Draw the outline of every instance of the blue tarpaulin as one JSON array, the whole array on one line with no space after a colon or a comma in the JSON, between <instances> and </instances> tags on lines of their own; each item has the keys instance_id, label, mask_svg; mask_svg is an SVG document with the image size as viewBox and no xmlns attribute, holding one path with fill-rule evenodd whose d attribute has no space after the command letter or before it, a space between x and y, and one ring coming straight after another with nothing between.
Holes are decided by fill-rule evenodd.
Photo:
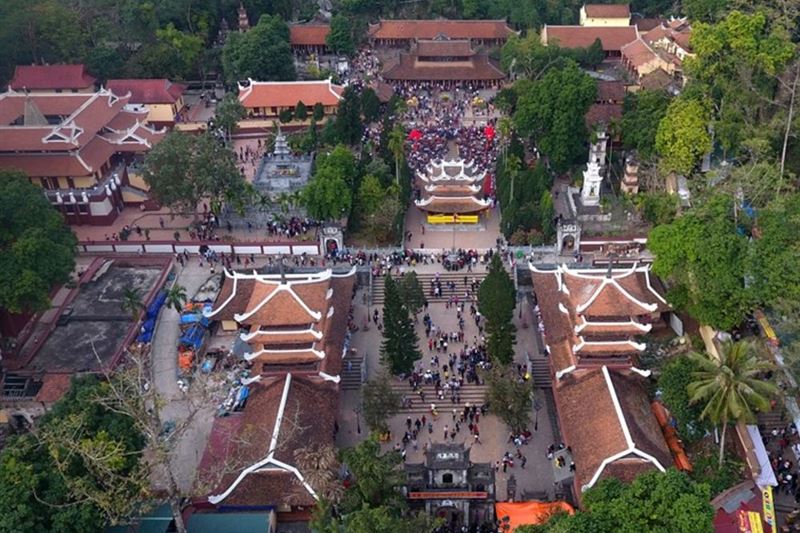
<instances>
[{"instance_id":1,"label":"blue tarpaulin","mask_svg":"<svg viewBox=\"0 0 800 533\"><path fill-rule=\"evenodd\" d=\"M164 304L167 296L166 292L162 290L156 296L149 306L148 306L146 314L147 318L155 318L158 314L161 308Z\"/></svg>"},{"instance_id":2,"label":"blue tarpaulin","mask_svg":"<svg viewBox=\"0 0 800 533\"><path fill-rule=\"evenodd\" d=\"M195 350L199 349L203 342L206 330L201 325L195 324L185 331L180 338L180 344L186 346L193 348Z\"/></svg>"}]
</instances>

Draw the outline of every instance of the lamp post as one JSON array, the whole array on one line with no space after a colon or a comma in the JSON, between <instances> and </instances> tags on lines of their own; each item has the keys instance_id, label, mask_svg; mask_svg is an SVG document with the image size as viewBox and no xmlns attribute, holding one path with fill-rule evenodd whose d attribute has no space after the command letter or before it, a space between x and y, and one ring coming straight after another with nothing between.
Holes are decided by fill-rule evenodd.
<instances>
[{"instance_id":1,"label":"lamp post","mask_svg":"<svg viewBox=\"0 0 800 533\"><path fill-rule=\"evenodd\" d=\"M543 407L541 403L538 399L535 399L534 402L533 406L535 411L535 419L534 430L538 432L538 424L539 412L542 408Z\"/></svg>"},{"instance_id":2,"label":"lamp post","mask_svg":"<svg viewBox=\"0 0 800 533\"><path fill-rule=\"evenodd\" d=\"M357 430L357 434L361 434L360 418L360 414L361 410L360 407L354 407L353 411L356 417Z\"/></svg>"}]
</instances>

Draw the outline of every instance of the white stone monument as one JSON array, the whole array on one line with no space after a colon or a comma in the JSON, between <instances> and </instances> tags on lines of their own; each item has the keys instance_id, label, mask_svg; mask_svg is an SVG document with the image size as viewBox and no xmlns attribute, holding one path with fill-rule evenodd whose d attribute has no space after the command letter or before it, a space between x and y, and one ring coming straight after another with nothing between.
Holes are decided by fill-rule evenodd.
<instances>
[{"instance_id":1,"label":"white stone monument","mask_svg":"<svg viewBox=\"0 0 800 533\"><path fill-rule=\"evenodd\" d=\"M600 203L600 191L603 178L601 172L605 159L608 137L605 131L601 131L597 133L597 141L591 144L590 149L589 160L587 164L587 168L583 173L583 184L581 194L581 202L583 206L598 206Z\"/></svg>"}]
</instances>

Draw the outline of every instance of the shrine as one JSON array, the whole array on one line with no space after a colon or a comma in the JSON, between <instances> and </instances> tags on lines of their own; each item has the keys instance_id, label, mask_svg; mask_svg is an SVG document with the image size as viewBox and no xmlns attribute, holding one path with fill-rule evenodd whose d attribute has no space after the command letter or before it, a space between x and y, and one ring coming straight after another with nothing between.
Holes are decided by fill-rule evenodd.
<instances>
[{"instance_id":1,"label":"shrine","mask_svg":"<svg viewBox=\"0 0 800 533\"><path fill-rule=\"evenodd\" d=\"M427 213L427 222L433 224L451 223L460 224L473 224L479 222L481 214L492 206L492 202L483 197L483 183L487 172L476 172L473 168L473 161L467 162L461 159L431 161L427 164L424 173L417 172L418 197L415 201L416 206Z\"/></svg>"}]
</instances>

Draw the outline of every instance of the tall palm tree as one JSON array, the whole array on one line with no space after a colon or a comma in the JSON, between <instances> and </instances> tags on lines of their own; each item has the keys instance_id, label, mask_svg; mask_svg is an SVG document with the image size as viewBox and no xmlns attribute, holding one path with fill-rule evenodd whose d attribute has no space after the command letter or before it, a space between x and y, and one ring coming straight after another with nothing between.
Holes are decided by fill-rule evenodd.
<instances>
[{"instance_id":1,"label":"tall palm tree","mask_svg":"<svg viewBox=\"0 0 800 533\"><path fill-rule=\"evenodd\" d=\"M388 147L394 156L395 160L396 180L396 184L399 185L399 181L400 167L401 163L404 159L405 139L405 132L400 124L396 124L390 133L388 139Z\"/></svg>"},{"instance_id":2,"label":"tall palm tree","mask_svg":"<svg viewBox=\"0 0 800 533\"><path fill-rule=\"evenodd\" d=\"M755 420L757 411L766 411L770 409L770 397L776 395L778 390L775 385L763 380L763 373L773 368L769 362L759 359L751 343L742 341L723 345L719 359L702 354L692 353L688 356L700 365L700 370L693 373L693 380L687 388L691 403L706 402L700 417L723 427L720 443L719 466L723 464L726 429L729 423L742 421L751 422Z\"/></svg>"},{"instance_id":3,"label":"tall palm tree","mask_svg":"<svg viewBox=\"0 0 800 533\"><path fill-rule=\"evenodd\" d=\"M500 137L500 143L501 153L504 159L505 158L509 142L511 137L512 127L512 123L509 117L504 116L498 120L497 126Z\"/></svg>"},{"instance_id":4,"label":"tall palm tree","mask_svg":"<svg viewBox=\"0 0 800 533\"><path fill-rule=\"evenodd\" d=\"M138 320L142 310L145 308L142 299L141 290L137 288L127 288L124 292L120 306L122 310L130 314L134 321Z\"/></svg>"},{"instance_id":5,"label":"tall palm tree","mask_svg":"<svg viewBox=\"0 0 800 533\"><path fill-rule=\"evenodd\" d=\"M165 302L167 306L179 313L183 310L183 307L187 300L186 288L178 284L174 284L167 292Z\"/></svg>"}]
</instances>

